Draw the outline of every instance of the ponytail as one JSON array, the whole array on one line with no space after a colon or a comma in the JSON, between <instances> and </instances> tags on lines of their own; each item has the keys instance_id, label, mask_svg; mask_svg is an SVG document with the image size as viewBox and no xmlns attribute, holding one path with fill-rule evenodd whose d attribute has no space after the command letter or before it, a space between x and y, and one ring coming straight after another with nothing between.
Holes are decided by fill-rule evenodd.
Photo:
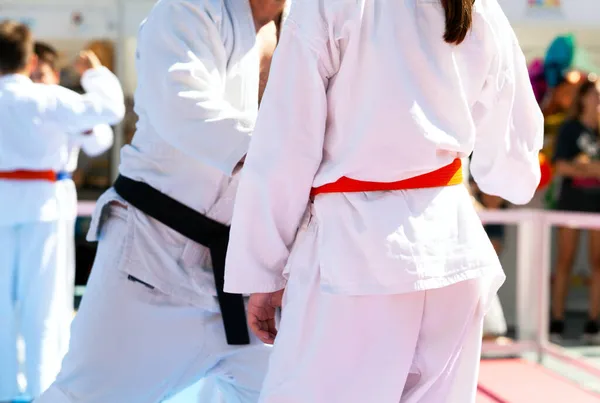
<instances>
[{"instance_id":1,"label":"ponytail","mask_svg":"<svg viewBox=\"0 0 600 403\"><path fill-rule=\"evenodd\" d=\"M458 44L462 43L471 27L473 6L474 0L441 0L445 11L445 29L444 38L445 42L458 45Z\"/></svg>"}]
</instances>

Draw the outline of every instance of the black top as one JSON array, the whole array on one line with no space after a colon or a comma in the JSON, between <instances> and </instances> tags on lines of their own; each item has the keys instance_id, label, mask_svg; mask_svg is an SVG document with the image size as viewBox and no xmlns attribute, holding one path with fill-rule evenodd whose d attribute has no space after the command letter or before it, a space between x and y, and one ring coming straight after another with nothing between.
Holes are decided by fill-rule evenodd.
<instances>
[{"instance_id":1,"label":"black top","mask_svg":"<svg viewBox=\"0 0 600 403\"><path fill-rule=\"evenodd\" d=\"M577 158L583 155L587 156L590 160L600 160L600 134L597 129L595 130L584 125L578 120L572 119L564 122L560 128L556 142L553 159L554 163L558 161L572 162ZM600 179L590 178L564 177L563 180L559 198L565 196L574 191L579 194L584 193L600 193Z\"/></svg>"}]
</instances>

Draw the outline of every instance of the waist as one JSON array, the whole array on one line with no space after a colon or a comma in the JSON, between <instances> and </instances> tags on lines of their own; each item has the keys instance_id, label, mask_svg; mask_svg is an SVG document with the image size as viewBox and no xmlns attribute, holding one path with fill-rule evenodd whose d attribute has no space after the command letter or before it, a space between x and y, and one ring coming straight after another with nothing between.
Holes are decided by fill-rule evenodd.
<instances>
[{"instance_id":1,"label":"waist","mask_svg":"<svg viewBox=\"0 0 600 403\"><path fill-rule=\"evenodd\" d=\"M343 177L332 183L327 184L311 189L311 197L319 194L330 193L372 192L381 191L406 190L412 189L442 187L458 185L463 183L462 168L462 164L461 160L457 158L450 164L431 172L395 182L375 182L355 180L347 177Z\"/></svg>"},{"instance_id":2,"label":"waist","mask_svg":"<svg viewBox=\"0 0 600 403\"><path fill-rule=\"evenodd\" d=\"M0 171L0 180L30 181L46 181L53 182L70 179L72 178L72 173L64 171L42 170L14 170L12 171Z\"/></svg>"},{"instance_id":3,"label":"waist","mask_svg":"<svg viewBox=\"0 0 600 403\"><path fill-rule=\"evenodd\" d=\"M163 193L146 183L131 179L123 175L119 175L113 186L118 195L134 207L168 227L186 237L204 246L209 247L215 239L220 239L229 235L229 227L212 219Z\"/></svg>"},{"instance_id":4,"label":"waist","mask_svg":"<svg viewBox=\"0 0 600 403\"><path fill-rule=\"evenodd\" d=\"M121 150L121 159L119 167L119 174L129 178L144 182L181 203L186 205L197 211L209 211L226 187L230 178L221 172L195 161L191 161L186 157L181 157L177 154L172 155L168 149L164 151L167 155L160 155L160 152L153 150L135 150L132 146L128 145Z\"/></svg>"}]
</instances>

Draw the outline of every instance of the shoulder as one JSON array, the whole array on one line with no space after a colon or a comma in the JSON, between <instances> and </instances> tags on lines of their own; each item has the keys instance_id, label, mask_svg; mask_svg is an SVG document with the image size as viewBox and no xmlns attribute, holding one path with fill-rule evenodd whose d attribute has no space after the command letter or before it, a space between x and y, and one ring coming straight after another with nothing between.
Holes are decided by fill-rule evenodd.
<instances>
[{"instance_id":1,"label":"shoulder","mask_svg":"<svg viewBox=\"0 0 600 403\"><path fill-rule=\"evenodd\" d=\"M473 30L481 32L480 35L488 44L489 49L492 49L494 53L500 54L502 59L505 59L506 63L510 64L512 57L510 57L519 46L517 37L509 20L497 0L476 0L474 4L473 17Z\"/></svg>"},{"instance_id":2,"label":"shoulder","mask_svg":"<svg viewBox=\"0 0 600 403\"><path fill-rule=\"evenodd\" d=\"M226 6L225 4L225 0L159 0L151 10L150 15L158 13L187 12L185 13L197 13L222 14Z\"/></svg>"},{"instance_id":3,"label":"shoulder","mask_svg":"<svg viewBox=\"0 0 600 403\"><path fill-rule=\"evenodd\" d=\"M137 57L148 57L161 59L167 55L180 57L182 47L194 50L205 46L216 47L222 45L221 34L224 11L224 0L160 0L155 5L141 25L138 32Z\"/></svg>"},{"instance_id":4,"label":"shoulder","mask_svg":"<svg viewBox=\"0 0 600 403\"><path fill-rule=\"evenodd\" d=\"M64 94L76 93L64 87L57 85L52 85L36 83L31 83L28 87L28 96L27 98L33 102L42 102L58 98Z\"/></svg>"},{"instance_id":5,"label":"shoulder","mask_svg":"<svg viewBox=\"0 0 600 403\"><path fill-rule=\"evenodd\" d=\"M350 20L355 19L359 14L361 7L366 0L293 0L289 9L286 22L290 22L296 29L303 33L311 35L324 34L334 34L339 31L339 28Z\"/></svg>"},{"instance_id":6,"label":"shoulder","mask_svg":"<svg viewBox=\"0 0 600 403\"><path fill-rule=\"evenodd\" d=\"M156 29L177 30L185 28L189 23L202 21L206 22L221 23L225 8L224 0L160 0L154 6L143 23L146 28L152 27ZM162 32L156 32L158 35Z\"/></svg>"},{"instance_id":7,"label":"shoulder","mask_svg":"<svg viewBox=\"0 0 600 403\"><path fill-rule=\"evenodd\" d=\"M485 16L488 20L493 21L499 24L506 24L510 25L510 23L498 1L499 0L475 0L474 5L474 13L476 14Z\"/></svg>"},{"instance_id":8,"label":"shoulder","mask_svg":"<svg viewBox=\"0 0 600 403\"><path fill-rule=\"evenodd\" d=\"M26 83L18 86L14 86L11 90L10 102L14 105L18 105L18 108L25 110L41 112L49 109L53 109L60 103L69 98L70 93L78 95L72 91L60 86L32 83Z\"/></svg>"}]
</instances>

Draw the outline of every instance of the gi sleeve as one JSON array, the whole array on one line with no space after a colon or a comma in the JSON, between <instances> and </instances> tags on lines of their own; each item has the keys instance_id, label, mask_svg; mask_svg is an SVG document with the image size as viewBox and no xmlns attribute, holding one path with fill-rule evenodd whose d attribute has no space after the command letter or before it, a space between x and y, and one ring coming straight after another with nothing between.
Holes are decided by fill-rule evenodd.
<instances>
[{"instance_id":1,"label":"gi sleeve","mask_svg":"<svg viewBox=\"0 0 600 403\"><path fill-rule=\"evenodd\" d=\"M501 44L499 51L483 90L479 102L474 106L473 113L476 129L476 138L470 168L471 174L481 191L490 195L495 195L515 204L526 204L532 199L540 180L539 152L543 146L544 120L531 86L524 56L512 31L509 26L510 32L506 35L500 35L497 39Z\"/></svg>"},{"instance_id":2,"label":"gi sleeve","mask_svg":"<svg viewBox=\"0 0 600 403\"><path fill-rule=\"evenodd\" d=\"M87 156L94 157L100 155L112 147L114 140L114 133L112 128L107 125L97 125L90 132L83 134L79 134L79 142L83 151L84 151Z\"/></svg>"},{"instance_id":3,"label":"gi sleeve","mask_svg":"<svg viewBox=\"0 0 600 403\"><path fill-rule=\"evenodd\" d=\"M327 114L327 104L326 91L330 74L324 43L312 42L301 33L294 19L294 5L282 33L280 43L275 53L267 87L261 106L252 142L244 166L235 205L226 265L225 291L235 293L273 292L284 288L286 284L283 271L303 215L306 210L313 181L322 159L324 137Z\"/></svg>"},{"instance_id":4,"label":"gi sleeve","mask_svg":"<svg viewBox=\"0 0 600 403\"><path fill-rule=\"evenodd\" d=\"M184 153L229 175L247 152L254 123L254 117L239 111L224 99L226 66L228 62L228 56L218 27L219 21L201 6L189 1L173 1L160 4L145 23L140 32L140 41L138 45L138 65L143 66L138 77L140 87L144 87L144 109L151 124L164 141Z\"/></svg>"},{"instance_id":5,"label":"gi sleeve","mask_svg":"<svg viewBox=\"0 0 600 403\"><path fill-rule=\"evenodd\" d=\"M105 67L90 69L83 74L81 82L86 93L82 95L61 86L46 86L45 90L49 99L45 109L49 120L59 127L62 131L74 133L87 131L99 124L117 124L122 120L125 114L124 93L117 77Z\"/></svg>"}]
</instances>

